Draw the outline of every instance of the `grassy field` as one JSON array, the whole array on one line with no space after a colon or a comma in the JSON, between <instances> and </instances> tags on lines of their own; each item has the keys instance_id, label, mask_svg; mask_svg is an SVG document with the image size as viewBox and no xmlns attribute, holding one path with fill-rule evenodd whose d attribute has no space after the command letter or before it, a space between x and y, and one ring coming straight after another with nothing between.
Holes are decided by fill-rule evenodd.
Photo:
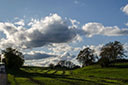
<instances>
[{"instance_id":1,"label":"grassy field","mask_svg":"<svg viewBox=\"0 0 128 85\"><path fill-rule=\"evenodd\" d=\"M8 84L11 85L128 85L128 63L119 63L115 65L115 66L107 68L102 68L98 65L86 66L88 67L81 68L74 70L60 70L52 69L52 70L47 68L35 67L24 67L19 70L20 71L15 71L9 70L8 73Z\"/></svg>"}]
</instances>

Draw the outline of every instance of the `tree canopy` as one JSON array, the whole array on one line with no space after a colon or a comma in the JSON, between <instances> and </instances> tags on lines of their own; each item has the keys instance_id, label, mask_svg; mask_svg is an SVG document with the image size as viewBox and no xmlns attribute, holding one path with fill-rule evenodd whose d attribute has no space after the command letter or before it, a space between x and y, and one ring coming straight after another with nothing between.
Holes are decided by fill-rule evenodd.
<instances>
[{"instance_id":1,"label":"tree canopy","mask_svg":"<svg viewBox=\"0 0 128 85\"><path fill-rule=\"evenodd\" d=\"M102 47L100 55L102 57L107 57L111 60L118 59L118 58L122 58L126 55L124 55L124 50L123 46L120 42L116 41L114 42L110 42Z\"/></svg>"},{"instance_id":2,"label":"tree canopy","mask_svg":"<svg viewBox=\"0 0 128 85\"><path fill-rule=\"evenodd\" d=\"M3 62L4 62L7 68L11 68L14 69L12 68L18 69L23 65L24 61L24 57L22 53L15 49L11 48L6 48L6 49L2 51L2 55L4 55L4 57L2 61Z\"/></svg>"},{"instance_id":3,"label":"tree canopy","mask_svg":"<svg viewBox=\"0 0 128 85\"><path fill-rule=\"evenodd\" d=\"M101 63L103 66L106 65L104 66L108 65L111 61L115 61L114 60L123 58L125 56L124 51L123 45L119 42L117 41L113 42L110 42L105 45L101 48L101 54L100 52L101 59L99 61L103 63Z\"/></svg>"},{"instance_id":4,"label":"tree canopy","mask_svg":"<svg viewBox=\"0 0 128 85\"><path fill-rule=\"evenodd\" d=\"M76 65L70 61L62 60L60 61L56 64L62 67L70 68L74 68Z\"/></svg>"},{"instance_id":5,"label":"tree canopy","mask_svg":"<svg viewBox=\"0 0 128 85\"><path fill-rule=\"evenodd\" d=\"M77 55L77 60L83 65L81 66L86 66L94 63L96 58L98 57L94 55L94 50L93 50L88 47L79 52L78 57Z\"/></svg>"}]
</instances>

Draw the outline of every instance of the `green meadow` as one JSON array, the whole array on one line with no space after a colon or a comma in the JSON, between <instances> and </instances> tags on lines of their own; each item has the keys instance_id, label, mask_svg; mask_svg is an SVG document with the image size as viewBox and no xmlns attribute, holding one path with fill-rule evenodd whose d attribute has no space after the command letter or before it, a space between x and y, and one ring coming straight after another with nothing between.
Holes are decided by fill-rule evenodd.
<instances>
[{"instance_id":1,"label":"green meadow","mask_svg":"<svg viewBox=\"0 0 128 85\"><path fill-rule=\"evenodd\" d=\"M13 70L9 70L7 71L8 79L8 84L11 85L128 85L128 63L116 63L115 65L110 67L104 68L102 68L98 65L93 65L87 66L83 68L79 68L74 70L67 70L53 69L41 67L25 67L19 68L21 69L17 71Z\"/></svg>"}]
</instances>

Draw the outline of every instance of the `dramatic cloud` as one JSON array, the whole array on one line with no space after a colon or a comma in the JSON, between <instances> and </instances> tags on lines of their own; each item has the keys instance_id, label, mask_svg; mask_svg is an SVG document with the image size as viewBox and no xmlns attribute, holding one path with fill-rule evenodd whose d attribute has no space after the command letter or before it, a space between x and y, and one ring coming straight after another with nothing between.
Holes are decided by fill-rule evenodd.
<instances>
[{"instance_id":1,"label":"dramatic cloud","mask_svg":"<svg viewBox=\"0 0 128 85\"><path fill-rule=\"evenodd\" d=\"M87 37L91 37L95 35L99 35L112 36L124 36L128 35L128 29L126 28L124 28L120 29L120 28L116 26L110 27L106 27L99 23L94 23L96 22L92 23L88 23L86 24L81 28L84 30L85 34Z\"/></svg>"},{"instance_id":2,"label":"dramatic cloud","mask_svg":"<svg viewBox=\"0 0 128 85\"><path fill-rule=\"evenodd\" d=\"M23 22L25 21L21 19L20 21L14 23L4 22L6 23L1 22L0 25L0 33L1 31L4 35L5 36L1 38L0 43L0 48L3 48L12 47L20 49L24 52L25 52L24 49L28 50L32 48L35 49L36 49L38 46L40 50L43 49L48 52L38 51L31 51L27 53L23 53L25 54L25 65L43 66L47 66L48 64L52 63L56 64L58 61L63 60L70 60L76 63L76 56L73 55L76 54L81 50L80 45L75 45L76 43L80 44L78 42L82 42L85 35L88 38L96 35L113 36L127 36L128 34L128 29L126 28L124 28L120 29L119 27L115 26L111 27L105 26L100 23L93 22L89 23L86 24L81 27L79 27L80 22L79 22L76 20L70 19L66 19L68 18L62 19L59 15L55 14L51 14L53 15L48 16L43 19L38 20L36 19L32 19L28 24ZM99 55L100 51L100 50L103 45L93 46L95 45L91 45L89 46L83 46L83 48L82 49L86 47L91 47L89 48L94 49L96 54ZM127 43L126 45L125 43L125 49L127 49L128 47Z\"/></svg>"},{"instance_id":3,"label":"dramatic cloud","mask_svg":"<svg viewBox=\"0 0 128 85\"><path fill-rule=\"evenodd\" d=\"M14 46L24 48L30 48L39 47L50 44L51 43L65 43L71 41L75 38L76 34L77 33L73 30L76 28L72 28L72 26L67 25L65 20L62 19L59 15L55 14L48 16L43 19L39 20L35 20L33 19L29 24L30 28L28 29L29 28L25 28L21 25L24 25L23 20L19 21L21 22L14 23L19 25L21 26L15 26L14 24L10 23L0 23L0 31L3 31L6 36L6 38L2 39L0 42L1 42L0 45L1 46L5 47L10 46Z\"/></svg>"},{"instance_id":4,"label":"dramatic cloud","mask_svg":"<svg viewBox=\"0 0 128 85\"><path fill-rule=\"evenodd\" d=\"M88 23L83 26L82 29L77 26L81 23L76 20L68 19L70 20L62 19L59 15L55 14L51 14L53 15L48 16L43 19L39 20L32 19L30 23L28 23L28 28L24 27L24 20L21 19L19 22L11 23L0 23L0 31L2 31L6 36L6 37L1 39L0 42L0 47L3 48L9 47L24 48L31 48L40 47L51 44L56 43L63 43L74 42L79 41L80 42L83 40L81 36L81 35L85 35L87 37L91 37L95 35L115 36L121 36L128 35L128 29L125 28L121 29L116 26L112 27L106 27L99 23Z\"/></svg>"},{"instance_id":5,"label":"dramatic cloud","mask_svg":"<svg viewBox=\"0 0 128 85\"><path fill-rule=\"evenodd\" d=\"M60 56L59 55L55 57L56 56L46 58L38 59L26 60L24 65L37 66L47 66L52 63L55 64L56 64L61 60L71 60L75 58L75 56L70 54L66 52Z\"/></svg>"},{"instance_id":6,"label":"dramatic cloud","mask_svg":"<svg viewBox=\"0 0 128 85\"><path fill-rule=\"evenodd\" d=\"M31 51L29 52L24 54L25 58L24 56L25 60L27 60L40 59L51 57L57 57L57 56L52 54L41 51Z\"/></svg>"},{"instance_id":7,"label":"dramatic cloud","mask_svg":"<svg viewBox=\"0 0 128 85\"><path fill-rule=\"evenodd\" d=\"M80 50L80 49L75 47L75 48L69 45L70 44L63 43L61 44L53 44L48 47L48 49L54 53L55 54L61 54L67 52L72 52L73 51L74 52Z\"/></svg>"},{"instance_id":8,"label":"dramatic cloud","mask_svg":"<svg viewBox=\"0 0 128 85\"><path fill-rule=\"evenodd\" d=\"M122 11L128 15L128 4L120 9L122 10Z\"/></svg>"},{"instance_id":9,"label":"dramatic cloud","mask_svg":"<svg viewBox=\"0 0 128 85\"><path fill-rule=\"evenodd\" d=\"M33 51L28 53L24 56L28 59L25 61L25 65L38 66L48 66L50 63L57 64L57 62L59 62L61 60L69 60L78 65L80 65L76 59L76 56L73 55L67 52L65 52L61 55L55 55L50 53L46 53L41 51ZM104 44L98 44L100 45L95 46L97 45L90 45L84 46L81 48L79 48L79 51L84 49L84 48L88 47L94 50L95 50L95 55L99 56L100 52L101 49ZM128 43L126 43L123 45L125 52L125 53L128 57Z\"/></svg>"}]
</instances>

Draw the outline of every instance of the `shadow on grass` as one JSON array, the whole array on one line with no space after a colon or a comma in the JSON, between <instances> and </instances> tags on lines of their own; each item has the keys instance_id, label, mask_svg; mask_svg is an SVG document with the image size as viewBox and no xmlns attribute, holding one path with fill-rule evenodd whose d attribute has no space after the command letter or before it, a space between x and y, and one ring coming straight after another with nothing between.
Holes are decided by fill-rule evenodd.
<instances>
[{"instance_id":1,"label":"shadow on grass","mask_svg":"<svg viewBox=\"0 0 128 85\"><path fill-rule=\"evenodd\" d=\"M128 79L115 78L105 77L98 77L91 75L87 77L93 78L95 78L99 79L97 78L101 79L102 82L111 83L119 84L115 82L111 82L105 81L106 79L109 80L115 80L120 81L124 83L128 83Z\"/></svg>"},{"instance_id":2,"label":"shadow on grass","mask_svg":"<svg viewBox=\"0 0 128 85\"><path fill-rule=\"evenodd\" d=\"M128 68L128 65L111 65L108 67L120 68Z\"/></svg>"},{"instance_id":3,"label":"shadow on grass","mask_svg":"<svg viewBox=\"0 0 128 85\"><path fill-rule=\"evenodd\" d=\"M58 70L55 70L52 74L52 75L56 73Z\"/></svg>"},{"instance_id":4,"label":"shadow on grass","mask_svg":"<svg viewBox=\"0 0 128 85\"><path fill-rule=\"evenodd\" d=\"M62 71L64 72L60 75L65 75L65 70Z\"/></svg>"},{"instance_id":5,"label":"shadow on grass","mask_svg":"<svg viewBox=\"0 0 128 85\"><path fill-rule=\"evenodd\" d=\"M42 74L48 74L48 72L52 71L49 69L47 71Z\"/></svg>"},{"instance_id":6,"label":"shadow on grass","mask_svg":"<svg viewBox=\"0 0 128 85\"><path fill-rule=\"evenodd\" d=\"M22 70L10 70L6 72L13 75L16 77L22 77L27 78L33 82L37 84L42 85L43 82L41 82L32 78L37 77L43 77L50 78L64 82L66 82L70 84L72 83L72 84L76 83L73 81L78 81L82 82L80 81L87 82L95 84L102 85L100 83L96 82L90 80L80 79L76 77L75 79L73 76L73 78L68 75L64 75L65 73L65 72L64 70L62 74L53 74L43 73L39 73L35 72L34 74L34 72L32 73L26 72ZM49 71L47 68L48 72L49 72ZM57 72L56 70L55 73ZM66 79L68 80L65 80Z\"/></svg>"}]
</instances>

